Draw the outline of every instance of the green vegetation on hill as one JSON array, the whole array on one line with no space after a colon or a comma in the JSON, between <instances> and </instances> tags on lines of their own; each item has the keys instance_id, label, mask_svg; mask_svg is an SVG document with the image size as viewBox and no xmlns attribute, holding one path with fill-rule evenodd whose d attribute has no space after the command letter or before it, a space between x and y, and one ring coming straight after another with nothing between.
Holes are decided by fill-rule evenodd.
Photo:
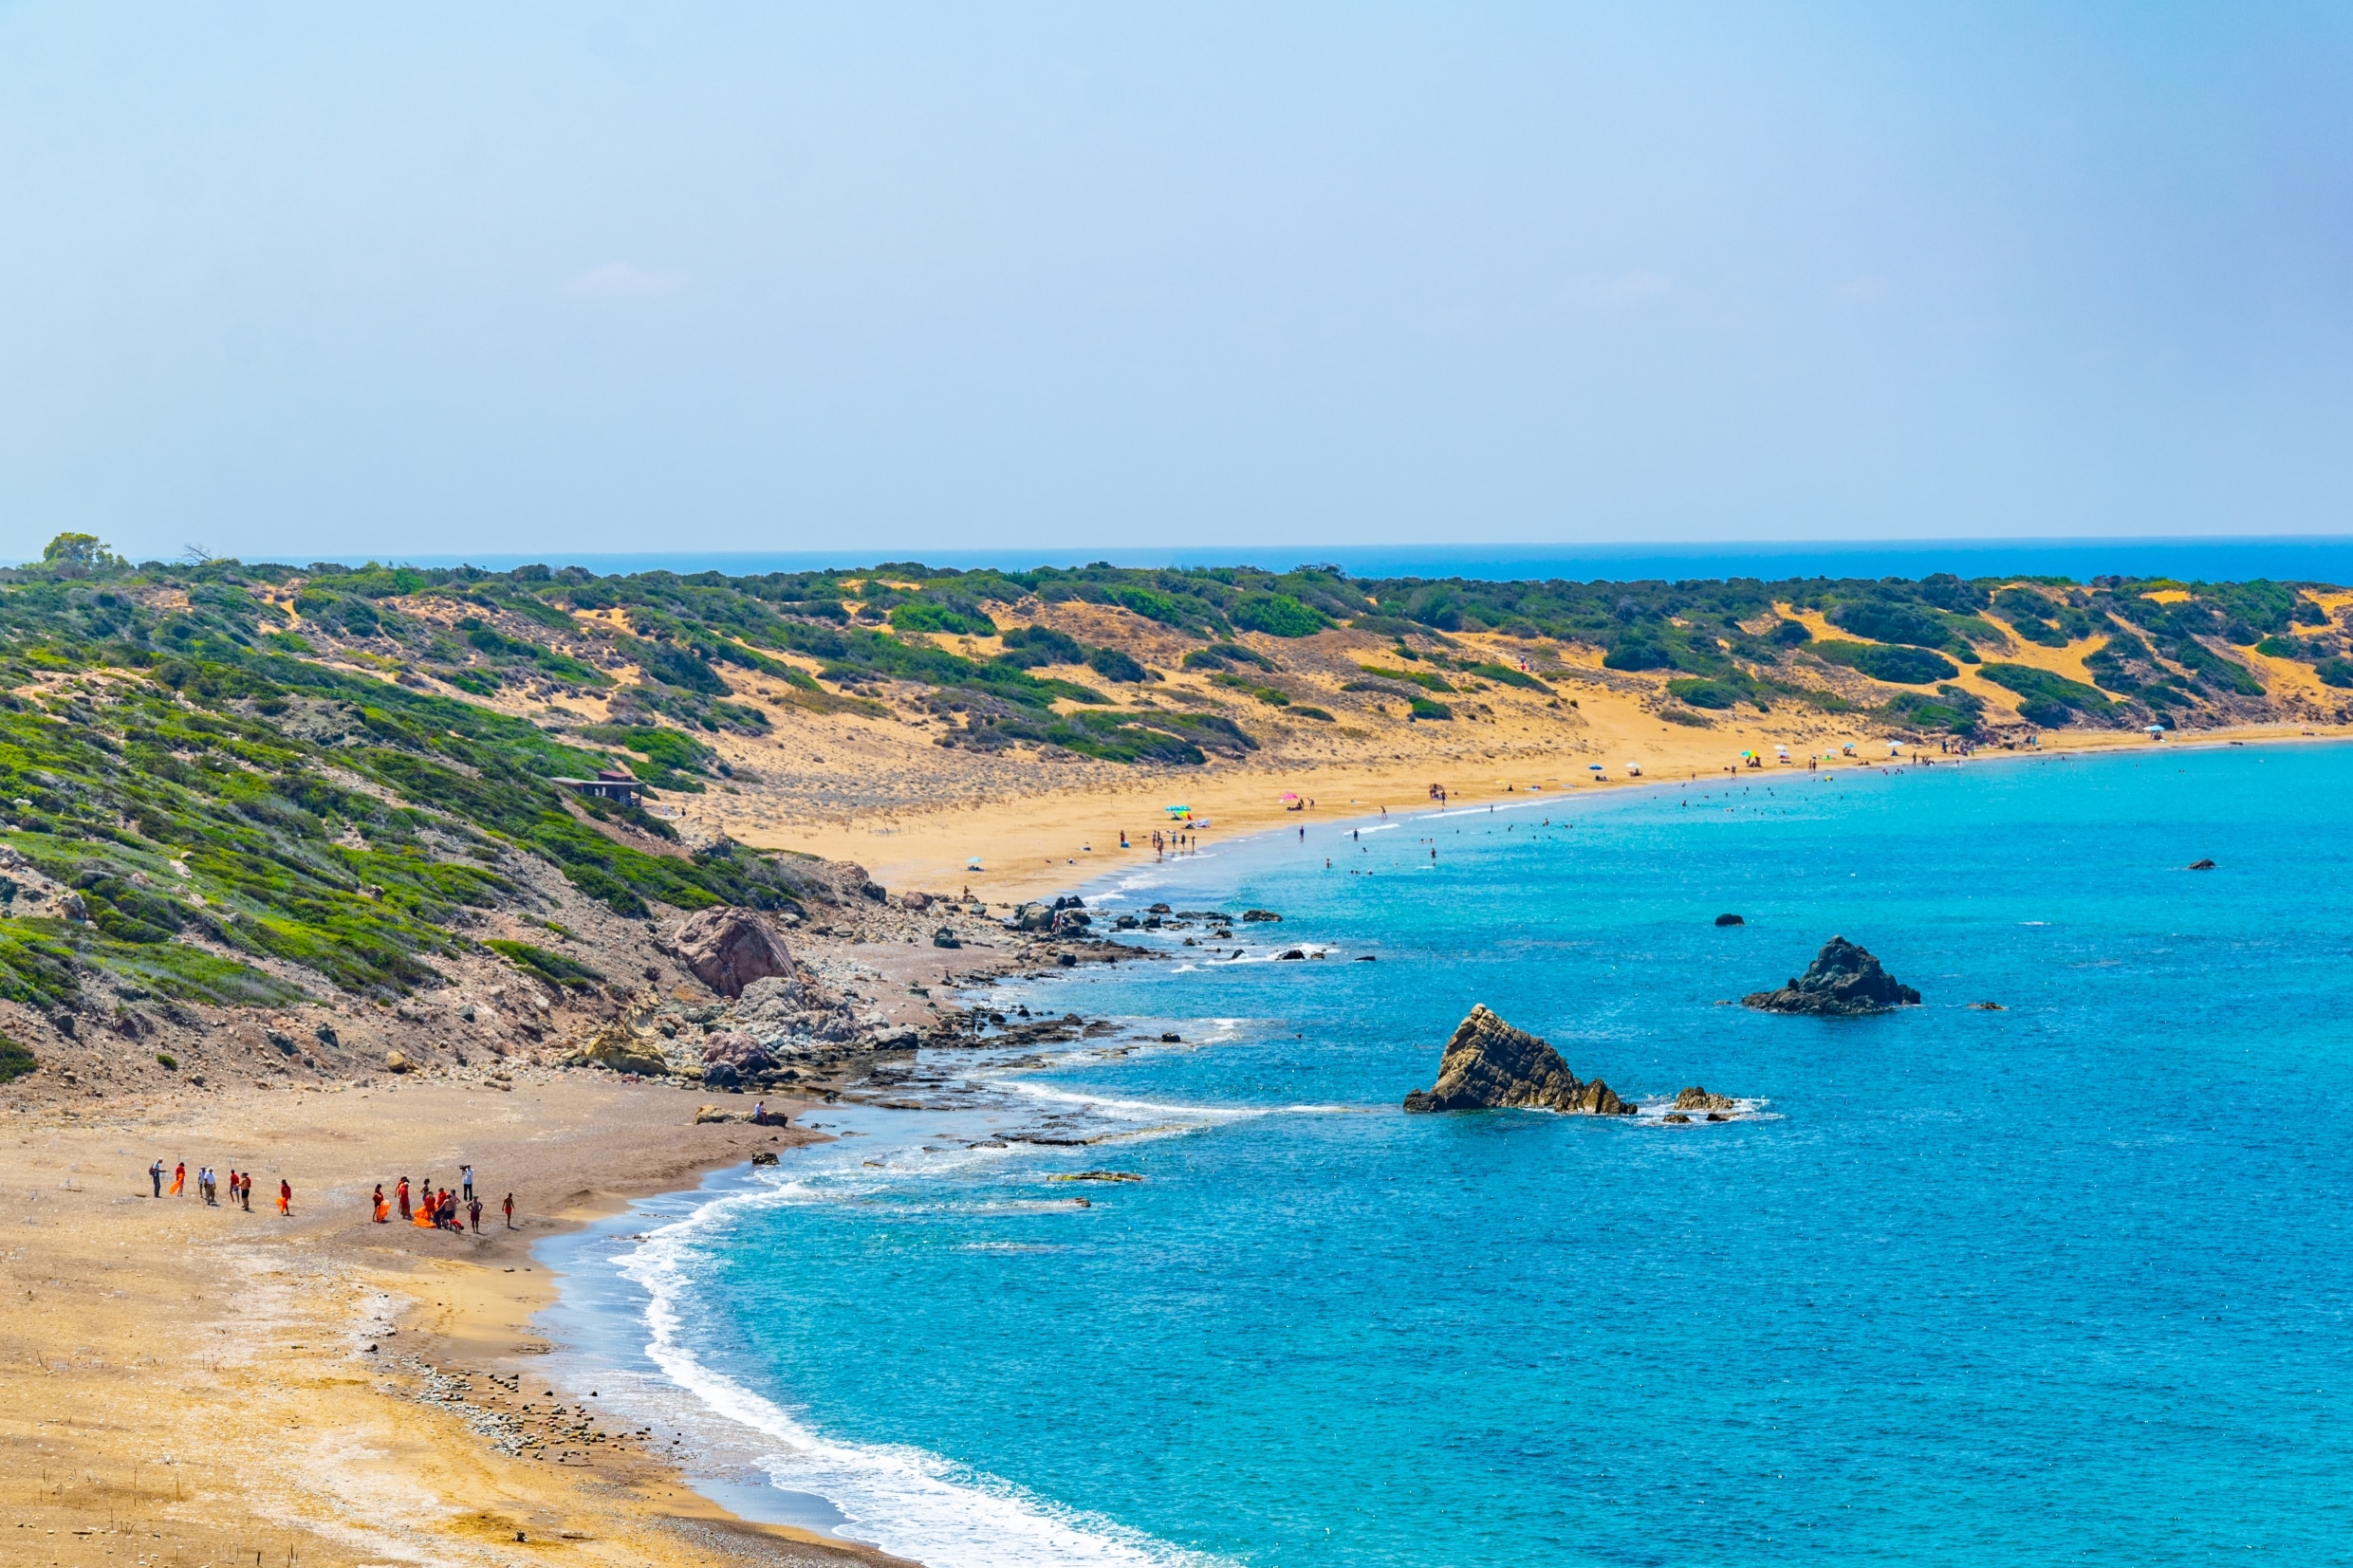
<instances>
[{"instance_id":1,"label":"green vegetation on hill","mask_svg":"<svg viewBox=\"0 0 2353 1568\"><path fill-rule=\"evenodd\" d=\"M467 949L468 911L527 901L515 858L538 857L612 911L796 903L807 888L789 861L727 845L685 857L668 824L628 805L574 797L551 781L620 766L660 789L698 790L728 768L705 736L770 726L735 673L756 671L777 683L769 706L885 713L884 695L950 720L945 746L1053 747L1110 762L1191 765L1258 745L1229 717L1117 703L1096 686L1039 673L1080 669L1114 692L1158 679L1134 654L1025 622L1054 604L1122 609L1197 643L1181 659L1269 705L1325 718L1265 679L1278 660L1240 636L1292 639L1344 623L1393 644L1349 689L1400 697L1417 719L1454 716L1434 695L1504 685L1549 692L1546 679L1456 639L1471 632L1599 649L1605 668L1666 674L1663 720L1704 725L1706 710L1792 702L1968 734L1983 723L1985 703L1952 683L1964 664L2016 693L2033 723L2109 723L2255 710L2264 684L2235 650L2309 663L2324 683L2353 689L2353 653L2325 609L2299 585L2131 580L1540 582L1354 579L1332 567L960 571L899 562L853 572L597 576L583 569L128 563L89 535L63 535L37 563L0 573L0 841L71 897L0 896L0 994L40 1007L70 1001L93 970L131 992L185 1000L280 1002L299 993L266 966L284 959L335 986L389 995L434 980L435 959ZM2084 645L2090 686L2003 657L2014 642ZM506 959L558 984L583 984L587 971L554 950L510 943ZM513 707L544 704L541 723L435 693L429 680ZM562 698L594 692L610 703L607 723L565 717ZM1831 666L1917 690L1870 697ZM1821 617L1845 636L1816 640L1782 609ZM996 636L993 656L954 639Z\"/></svg>"}]
</instances>

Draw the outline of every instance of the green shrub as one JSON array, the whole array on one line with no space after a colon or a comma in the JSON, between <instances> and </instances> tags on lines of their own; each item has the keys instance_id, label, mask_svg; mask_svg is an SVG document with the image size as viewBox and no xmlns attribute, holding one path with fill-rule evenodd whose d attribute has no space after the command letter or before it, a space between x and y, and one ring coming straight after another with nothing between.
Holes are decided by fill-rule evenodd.
<instances>
[{"instance_id":1,"label":"green shrub","mask_svg":"<svg viewBox=\"0 0 2353 1568\"><path fill-rule=\"evenodd\" d=\"M2093 687L2032 666L1999 662L1984 664L1980 672L1987 679L2025 698L2019 711L2031 722L2053 727L2065 724L2072 711L2103 718L2115 711L2115 703Z\"/></svg>"},{"instance_id":2,"label":"green shrub","mask_svg":"<svg viewBox=\"0 0 2353 1568\"><path fill-rule=\"evenodd\" d=\"M1086 656L1086 665L1108 680L1118 683L1139 683L1146 680L1147 671L1139 662L1121 651L1107 647L1091 649Z\"/></svg>"},{"instance_id":3,"label":"green shrub","mask_svg":"<svg viewBox=\"0 0 2353 1568\"><path fill-rule=\"evenodd\" d=\"M888 617L889 624L897 630L984 636L995 636L997 628L990 618L976 609L968 610L934 600L910 600L892 606Z\"/></svg>"},{"instance_id":4,"label":"green shrub","mask_svg":"<svg viewBox=\"0 0 2353 1568\"><path fill-rule=\"evenodd\" d=\"M598 971L565 955L518 941L492 939L483 944L527 972L558 987L581 989L605 978Z\"/></svg>"},{"instance_id":5,"label":"green shrub","mask_svg":"<svg viewBox=\"0 0 2353 1568\"><path fill-rule=\"evenodd\" d=\"M1380 667L1359 666L1364 674L1385 679L1416 684L1435 692L1454 692L1456 689L1443 677L1434 672L1395 670Z\"/></svg>"},{"instance_id":6,"label":"green shrub","mask_svg":"<svg viewBox=\"0 0 2353 1568\"><path fill-rule=\"evenodd\" d=\"M36 1070L38 1063L33 1053L28 1047L11 1038L0 1033L0 1084L27 1075Z\"/></svg>"},{"instance_id":7,"label":"green shrub","mask_svg":"<svg viewBox=\"0 0 2353 1568\"><path fill-rule=\"evenodd\" d=\"M1326 710L1316 707L1301 705L1292 707L1289 710L1295 715L1323 722L1336 722L1334 715Z\"/></svg>"},{"instance_id":8,"label":"green shrub","mask_svg":"<svg viewBox=\"0 0 2353 1568\"><path fill-rule=\"evenodd\" d=\"M1958 667L1938 653L1917 647L1881 644L1864 644L1836 640L1822 640L1811 644L1813 653L1826 661L1854 668L1873 679L1898 684L1923 685L1957 677Z\"/></svg>"},{"instance_id":9,"label":"green shrub","mask_svg":"<svg viewBox=\"0 0 2353 1568\"><path fill-rule=\"evenodd\" d=\"M1531 690L1549 694L1552 689L1533 675L1504 664L1491 661L1468 665L1469 672L1502 684L1522 689Z\"/></svg>"},{"instance_id":10,"label":"green shrub","mask_svg":"<svg viewBox=\"0 0 2353 1568\"><path fill-rule=\"evenodd\" d=\"M1327 618L1288 594L1248 595L1235 603L1231 613L1233 622L1243 628L1280 637L1298 638L1314 635L1329 624Z\"/></svg>"},{"instance_id":11,"label":"green shrub","mask_svg":"<svg viewBox=\"0 0 2353 1568\"><path fill-rule=\"evenodd\" d=\"M2323 684L2341 689L2353 688L2353 661L2343 657L2326 659L2316 666L2316 673Z\"/></svg>"},{"instance_id":12,"label":"green shrub","mask_svg":"<svg viewBox=\"0 0 2353 1568\"><path fill-rule=\"evenodd\" d=\"M157 1064L169 1071L177 1071L178 1063L175 1057L167 1053L157 1053L155 1059Z\"/></svg>"},{"instance_id":13,"label":"green shrub","mask_svg":"<svg viewBox=\"0 0 2353 1568\"><path fill-rule=\"evenodd\" d=\"M1452 710L1445 705L1428 698L1415 697L1410 702L1411 716L1417 720L1451 720L1454 716Z\"/></svg>"}]
</instances>

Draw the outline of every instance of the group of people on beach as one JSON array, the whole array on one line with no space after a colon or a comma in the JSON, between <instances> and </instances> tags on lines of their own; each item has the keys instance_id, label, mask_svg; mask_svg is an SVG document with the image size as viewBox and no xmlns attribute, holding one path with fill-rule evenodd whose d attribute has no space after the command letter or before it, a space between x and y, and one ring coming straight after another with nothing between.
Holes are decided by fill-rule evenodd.
<instances>
[{"instance_id":1,"label":"group of people on beach","mask_svg":"<svg viewBox=\"0 0 2353 1568\"><path fill-rule=\"evenodd\" d=\"M188 1182L188 1168L183 1160L171 1171L168 1192L165 1186L165 1168L159 1157L150 1165L151 1195L156 1198L183 1195ZM251 1171L240 1172L232 1169L228 1173L227 1187L229 1201L250 1213L253 1181ZM208 1167L199 1167L196 1172L196 1190L207 1207L221 1207L221 1186L217 1173ZM290 1216L292 1193L289 1182L281 1179L278 1210L281 1216Z\"/></svg>"},{"instance_id":2,"label":"group of people on beach","mask_svg":"<svg viewBox=\"0 0 2353 1568\"><path fill-rule=\"evenodd\" d=\"M446 1188L436 1190L429 1177L413 1200L410 1179L404 1175L398 1180L395 1195L389 1200L380 1183L376 1187L372 1200L373 1223L389 1225L396 1203L399 1220L419 1227L465 1233L471 1226L472 1234L480 1235L483 1205L475 1190L472 1166L461 1166L458 1192ZM510 1191L503 1200L502 1208L506 1228L513 1229L514 1197Z\"/></svg>"}]
</instances>

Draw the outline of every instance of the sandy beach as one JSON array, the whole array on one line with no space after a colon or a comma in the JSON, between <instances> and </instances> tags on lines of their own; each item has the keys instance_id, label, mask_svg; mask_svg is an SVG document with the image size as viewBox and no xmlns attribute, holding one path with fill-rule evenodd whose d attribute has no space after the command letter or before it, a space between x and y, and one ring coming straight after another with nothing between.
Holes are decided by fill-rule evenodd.
<instances>
[{"instance_id":1,"label":"sandy beach","mask_svg":"<svg viewBox=\"0 0 2353 1568\"><path fill-rule=\"evenodd\" d=\"M771 1149L782 1159L824 1134L732 1123L695 1125L697 1096L590 1073L519 1072L510 1091L480 1083L423 1082L313 1093L248 1091L84 1110L59 1099L10 1116L9 1294L0 1312L1 1561L53 1564L657 1563L870 1563L892 1560L847 1544L740 1522L689 1490L651 1446L600 1420L594 1393L550 1380L531 1320L555 1288L529 1250L541 1239L653 1191L694 1186L703 1172ZM460 1161L472 1160L487 1203L480 1238L369 1221L370 1192L403 1176L454 1186ZM206 1206L195 1191L195 1170L254 1171L253 1211ZM189 1190L157 1201L143 1172L153 1159L190 1166ZM280 1179L295 1189L291 1219L274 1212ZM515 1193L517 1228L503 1229L497 1205Z\"/></svg>"}]
</instances>

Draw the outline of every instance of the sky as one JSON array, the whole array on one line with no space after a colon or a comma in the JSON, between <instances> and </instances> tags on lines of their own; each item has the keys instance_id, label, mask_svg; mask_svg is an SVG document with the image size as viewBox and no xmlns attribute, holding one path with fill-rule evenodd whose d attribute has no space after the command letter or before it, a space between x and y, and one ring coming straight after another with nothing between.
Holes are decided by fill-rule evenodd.
<instances>
[{"instance_id":1,"label":"sky","mask_svg":"<svg viewBox=\"0 0 2353 1568\"><path fill-rule=\"evenodd\" d=\"M28 559L58 530L93 531L138 559L211 552L289 561L487 554L1527 543L2353 533L2353 8L2339 5L1980 4L1090 5L497 4L134 6L0 3L0 560Z\"/></svg>"}]
</instances>

